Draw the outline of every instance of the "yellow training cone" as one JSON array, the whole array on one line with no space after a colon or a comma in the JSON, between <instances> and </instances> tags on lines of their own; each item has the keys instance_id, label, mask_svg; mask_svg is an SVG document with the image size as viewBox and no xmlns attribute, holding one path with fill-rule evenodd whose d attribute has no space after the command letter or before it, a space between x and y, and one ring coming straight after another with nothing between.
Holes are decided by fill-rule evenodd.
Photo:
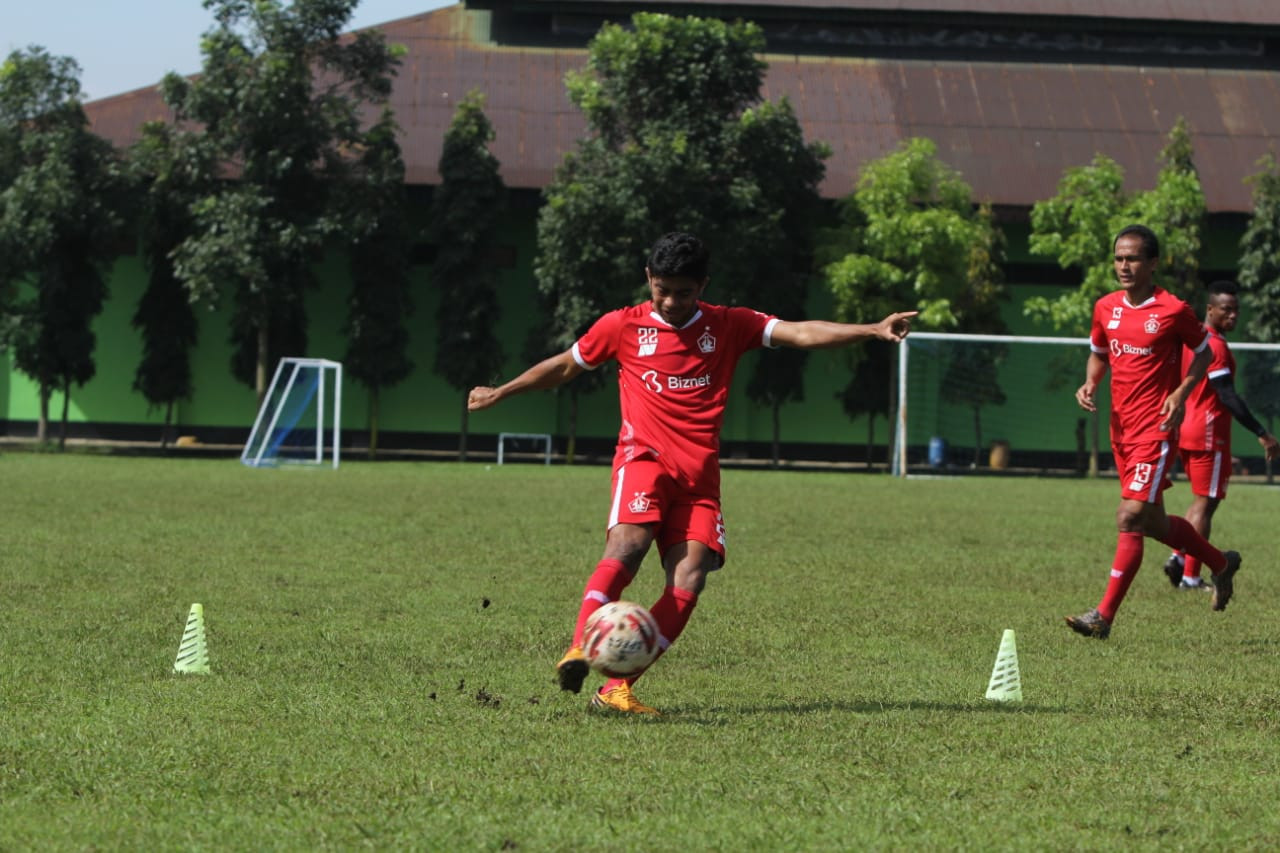
<instances>
[{"instance_id":1,"label":"yellow training cone","mask_svg":"<svg viewBox=\"0 0 1280 853\"><path fill-rule=\"evenodd\" d=\"M174 672L181 673L209 674L210 670L205 634L202 605L196 602L191 607L184 632L174 665Z\"/></svg>"},{"instance_id":2,"label":"yellow training cone","mask_svg":"<svg viewBox=\"0 0 1280 853\"><path fill-rule=\"evenodd\" d=\"M1022 701L1022 695L1016 648L1015 635L1013 629L1005 629L1002 638L986 694L987 700L1000 701Z\"/></svg>"}]
</instances>

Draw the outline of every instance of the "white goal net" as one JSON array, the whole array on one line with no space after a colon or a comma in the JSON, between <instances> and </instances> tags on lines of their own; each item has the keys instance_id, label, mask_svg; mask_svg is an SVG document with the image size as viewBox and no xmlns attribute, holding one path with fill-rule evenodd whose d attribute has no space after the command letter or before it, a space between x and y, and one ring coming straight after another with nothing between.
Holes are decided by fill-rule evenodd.
<instances>
[{"instance_id":1,"label":"white goal net","mask_svg":"<svg viewBox=\"0 0 1280 853\"><path fill-rule=\"evenodd\" d=\"M1105 472L1114 466L1108 443L1109 394L1106 381L1099 389L1097 418L1079 408L1074 395L1083 380L1089 346L1086 338L979 335L913 332L899 349L897 418L892 451L892 471L898 475L1011 470L1044 474ZM1280 344L1230 343L1237 362L1235 385L1260 421L1267 425L1280 411ZM1244 469L1262 471L1261 450L1252 434L1237 425L1232 446Z\"/></svg>"},{"instance_id":2,"label":"white goal net","mask_svg":"<svg viewBox=\"0 0 1280 853\"><path fill-rule=\"evenodd\" d=\"M327 454L333 469L339 466L342 364L320 358L281 358L241 455L242 464L254 467L274 466L284 463L323 465Z\"/></svg>"}]
</instances>

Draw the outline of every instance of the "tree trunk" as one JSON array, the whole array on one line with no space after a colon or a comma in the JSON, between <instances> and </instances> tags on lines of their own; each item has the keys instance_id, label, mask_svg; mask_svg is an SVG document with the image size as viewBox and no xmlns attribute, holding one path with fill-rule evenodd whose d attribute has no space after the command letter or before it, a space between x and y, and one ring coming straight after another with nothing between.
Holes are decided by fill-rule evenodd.
<instances>
[{"instance_id":1,"label":"tree trunk","mask_svg":"<svg viewBox=\"0 0 1280 853\"><path fill-rule=\"evenodd\" d=\"M1096 478L1100 476L1099 461L1100 446L1099 437L1099 418L1097 412L1091 412L1089 416L1091 420L1091 449L1089 461L1089 470L1088 474L1090 478Z\"/></svg>"},{"instance_id":2,"label":"tree trunk","mask_svg":"<svg viewBox=\"0 0 1280 853\"><path fill-rule=\"evenodd\" d=\"M578 394L576 389L570 388L570 405L568 425L568 436L566 448L566 465L570 465L574 464L576 449L576 434L578 415Z\"/></svg>"},{"instance_id":3,"label":"tree trunk","mask_svg":"<svg viewBox=\"0 0 1280 853\"><path fill-rule=\"evenodd\" d=\"M981 463L981 451L983 444L982 436L981 417L980 415L981 407L973 406L975 437L974 455L971 467L975 469L979 467Z\"/></svg>"},{"instance_id":4,"label":"tree trunk","mask_svg":"<svg viewBox=\"0 0 1280 853\"><path fill-rule=\"evenodd\" d=\"M70 380L65 380L63 388L63 401L59 441L59 451L65 450L68 422L70 390Z\"/></svg>"},{"instance_id":5,"label":"tree trunk","mask_svg":"<svg viewBox=\"0 0 1280 853\"><path fill-rule=\"evenodd\" d=\"M40 403L38 417L36 438L38 442L42 443L46 441L48 437L48 418L50 397L51 393L47 382L42 381L39 389Z\"/></svg>"},{"instance_id":6,"label":"tree trunk","mask_svg":"<svg viewBox=\"0 0 1280 853\"><path fill-rule=\"evenodd\" d=\"M376 459L378 444L378 433L379 427L378 423L379 407L379 390L377 386L369 387L369 426L368 457L371 461Z\"/></svg>"},{"instance_id":7,"label":"tree trunk","mask_svg":"<svg viewBox=\"0 0 1280 853\"><path fill-rule=\"evenodd\" d=\"M259 325L257 337L257 356L255 372L255 388L258 408L260 408L264 399L267 385L268 352L269 338L268 321L265 316Z\"/></svg>"},{"instance_id":8,"label":"tree trunk","mask_svg":"<svg viewBox=\"0 0 1280 853\"><path fill-rule=\"evenodd\" d=\"M161 446L162 450L167 448L169 440L174 404L171 399L166 405L161 438Z\"/></svg>"},{"instance_id":9,"label":"tree trunk","mask_svg":"<svg viewBox=\"0 0 1280 853\"><path fill-rule=\"evenodd\" d=\"M866 449L865 467L869 470L873 467L874 439L874 427L875 417L874 413L867 413L867 419L868 423Z\"/></svg>"},{"instance_id":10,"label":"tree trunk","mask_svg":"<svg viewBox=\"0 0 1280 853\"><path fill-rule=\"evenodd\" d=\"M780 464L780 403L775 402L772 407L772 467L778 468Z\"/></svg>"},{"instance_id":11,"label":"tree trunk","mask_svg":"<svg viewBox=\"0 0 1280 853\"><path fill-rule=\"evenodd\" d=\"M465 392L461 398L462 403L461 408L460 428L459 435L459 462L467 462L467 448L468 426L469 415L468 404L469 392Z\"/></svg>"}]
</instances>

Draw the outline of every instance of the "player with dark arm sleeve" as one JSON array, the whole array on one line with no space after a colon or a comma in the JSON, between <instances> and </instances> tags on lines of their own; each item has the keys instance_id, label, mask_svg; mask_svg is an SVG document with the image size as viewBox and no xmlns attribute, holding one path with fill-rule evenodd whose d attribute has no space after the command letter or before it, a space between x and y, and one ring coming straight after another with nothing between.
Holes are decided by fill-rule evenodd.
<instances>
[{"instance_id":1,"label":"player with dark arm sleeve","mask_svg":"<svg viewBox=\"0 0 1280 853\"><path fill-rule=\"evenodd\" d=\"M1193 498L1185 517L1204 538L1210 538L1213 517L1220 502L1225 498L1232 467L1231 433L1233 418L1257 437L1266 458L1272 461L1280 452L1280 442L1259 423L1234 386L1235 361L1225 337L1237 325L1239 310L1237 284L1231 281L1216 281L1209 286L1204 319L1212 355L1205 381L1194 388L1187 401L1186 414L1179 437L1179 448L1182 464L1191 486ZM1200 577L1200 560L1176 550L1165 563L1164 570L1171 584L1179 590L1210 590ZM1184 367L1191 356L1189 352L1184 354Z\"/></svg>"}]
</instances>

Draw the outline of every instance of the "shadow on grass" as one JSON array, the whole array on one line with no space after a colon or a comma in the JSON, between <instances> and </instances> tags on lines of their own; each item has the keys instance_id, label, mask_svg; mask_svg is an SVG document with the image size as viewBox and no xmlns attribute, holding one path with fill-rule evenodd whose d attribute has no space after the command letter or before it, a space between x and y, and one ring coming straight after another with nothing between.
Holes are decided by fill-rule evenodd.
<instances>
[{"instance_id":1,"label":"shadow on grass","mask_svg":"<svg viewBox=\"0 0 1280 853\"><path fill-rule=\"evenodd\" d=\"M702 708L690 707L675 707L664 711L663 717L656 719L674 722L691 722L710 725L725 725L731 718L760 715L800 715L841 713L866 714L897 712L928 712L1006 714L1068 714L1074 710L1063 706L1051 706L1032 703L1007 703L988 701L965 703L950 703L913 700L893 702L860 701L824 701L789 704L781 703L766 705L721 705Z\"/></svg>"}]
</instances>

